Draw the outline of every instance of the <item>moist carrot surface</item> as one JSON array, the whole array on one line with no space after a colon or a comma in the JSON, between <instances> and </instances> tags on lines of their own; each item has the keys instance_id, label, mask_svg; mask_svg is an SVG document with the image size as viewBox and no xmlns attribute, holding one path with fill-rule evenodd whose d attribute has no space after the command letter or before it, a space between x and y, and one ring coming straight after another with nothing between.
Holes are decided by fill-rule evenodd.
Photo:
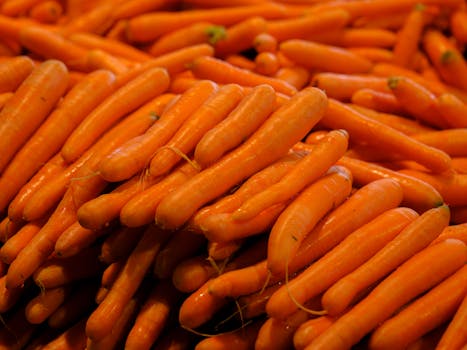
<instances>
[{"instance_id":1,"label":"moist carrot surface","mask_svg":"<svg viewBox=\"0 0 467 350\"><path fill-rule=\"evenodd\" d=\"M189 349L315 350L326 349L371 350L384 349L467 350L466 308L467 218L467 2L461 0L0 0L0 313L0 349L176 350Z\"/></svg>"}]
</instances>

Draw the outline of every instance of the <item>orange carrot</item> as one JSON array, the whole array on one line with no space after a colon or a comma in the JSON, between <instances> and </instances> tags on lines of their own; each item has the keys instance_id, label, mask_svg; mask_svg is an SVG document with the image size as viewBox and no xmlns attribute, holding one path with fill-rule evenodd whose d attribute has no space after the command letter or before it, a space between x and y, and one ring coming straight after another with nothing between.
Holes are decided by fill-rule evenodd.
<instances>
[{"instance_id":1,"label":"orange carrot","mask_svg":"<svg viewBox=\"0 0 467 350\"><path fill-rule=\"evenodd\" d=\"M241 239L235 240L225 242L215 241L208 241L207 244L208 259L216 261L220 261L231 258L244 244L245 240Z\"/></svg>"},{"instance_id":2,"label":"orange carrot","mask_svg":"<svg viewBox=\"0 0 467 350\"><path fill-rule=\"evenodd\" d=\"M144 74L135 78L117 90L102 101L83 121L73 132L62 147L62 154L68 162L74 161L87 149L108 129L116 122L126 114L133 111L145 103L161 94L168 88L169 82L169 77L165 69L160 68L156 68L148 71Z\"/></svg>"},{"instance_id":3,"label":"orange carrot","mask_svg":"<svg viewBox=\"0 0 467 350\"><path fill-rule=\"evenodd\" d=\"M437 284L452 274L465 264L467 257L467 246L460 240L449 240L427 247L409 259L377 285L366 297L346 313L338 318L329 328L311 343L307 349L318 348L325 344L334 348L347 348L356 343L379 324L389 318L402 306L414 298ZM430 270L425 267L435 258L438 264L431 264ZM415 272L418 278L413 278ZM336 337L336 333L342 336ZM379 307L371 307L377 305Z\"/></svg>"},{"instance_id":4,"label":"orange carrot","mask_svg":"<svg viewBox=\"0 0 467 350\"><path fill-rule=\"evenodd\" d=\"M99 259L107 264L111 264L115 262L123 260L130 255L131 251L133 250L140 239L144 230L144 227L134 228L130 228L123 226L121 226L110 233L103 242L101 246L101 251Z\"/></svg>"},{"instance_id":5,"label":"orange carrot","mask_svg":"<svg viewBox=\"0 0 467 350\"><path fill-rule=\"evenodd\" d=\"M25 15L30 9L32 7L40 1L37 0L6 0L2 2L1 13L9 16L14 17L21 15Z\"/></svg>"},{"instance_id":6,"label":"orange carrot","mask_svg":"<svg viewBox=\"0 0 467 350\"><path fill-rule=\"evenodd\" d=\"M289 96L296 93L296 89L289 84L281 80L271 77L265 76L240 68L234 66L225 61L215 58L207 56L197 58L193 61L190 67L195 77L202 79L209 79L221 84L235 83L244 86L254 86L262 84L269 84L278 92L283 93Z\"/></svg>"},{"instance_id":7,"label":"orange carrot","mask_svg":"<svg viewBox=\"0 0 467 350\"><path fill-rule=\"evenodd\" d=\"M171 228L177 227L188 221L193 214L203 205L217 197L242 180L285 155L292 145L304 137L313 126L317 123L324 113L327 100L323 92L315 88L309 87L296 94L269 117L255 133L240 146L212 166L203 170L190 179L181 187L172 192L161 201L156 212L156 223L164 227ZM238 170L233 173L229 170L233 167ZM252 153L256 157L251 157Z\"/></svg>"},{"instance_id":8,"label":"orange carrot","mask_svg":"<svg viewBox=\"0 0 467 350\"><path fill-rule=\"evenodd\" d=\"M260 74L268 76L274 76L280 68L280 64L277 57L274 53L268 52L263 52L257 54L255 58L255 71Z\"/></svg>"},{"instance_id":9,"label":"orange carrot","mask_svg":"<svg viewBox=\"0 0 467 350\"><path fill-rule=\"evenodd\" d=\"M453 94L449 93L443 93L437 97L437 109L443 118L447 123L450 127L459 128L463 128L467 127L467 108L465 103Z\"/></svg>"},{"instance_id":10,"label":"orange carrot","mask_svg":"<svg viewBox=\"0 0 467 350\"><path fill-rule=\"evenodd\" d=\"M116 5L124 1L117 1L112 4L106 3L98 3L87 11L86 11L79 16L72 18L61 26L60 31L64 36L68 36L70 34L80 32L88 32L98 34L102 34L109 29L113 21L111 15Z\"/></svg>"},{"instance_id":11,"label":"orange carrot","mask_svg":"<svg viewBox=\"0 0 467 350\"><path fill-rule=\"evenodd\" d=\"M443 240L449 238L455 238L463 241L466 242L467 238L467 223L463 223L465 224L450 225L445 228L437 238L433 240L434 241L430 244L434 244L438 243Z\"/></svg>"},{"instance_id":12,"label":"orange carrot","mask_svg":"<svg viewBox=\"0 0 467 350\"><path fill-rule=\"evenodd\" d=\"M467 18L467 12L463 8L459 8L454 10L450 18L450 27L452 34L456 40L460 45L465 45L467 42L467 24L466 26Z\"/></svg>"},{"instance_id":13,"label":"orange carrot","mask_svg":"<svg viewBox=\"0 0 467 350\"><path fill-rule=\"evenodd\" d=\"M453 128L449 129L418 134L411 136L415 139L425 144L438 149L442 150L448 154L453 157L460 157L467 156L467 150L466 152L467 143L467 128Z\"/></svg>"},{"instance_id":14,"label":"orange carrot","mask_svg":"<svg viewBox=\"0 0 467 350\"><path fill-rule=\"evenodd\" d=\"M27 56L19 56L3 61L0 65L0 93L10 92L14 92L24 80L32 71L34 67L34 62Z\"/></svg>"},{"instance_id":15,"label":"orange carrot","mask_svg":"<svg viewBox=\"0 0 467 350\"><path fill-rule=\"evenodd\" d=\"M115 20L125 19L149 12L153 12L157 10L169 10L173 8L176 4L171 1L163 0L129 0L122 3L116 8L113 9L112 14L112 18Z\"/></svg>"},{"instance_id":16,"label":"orange carrot","mask_svg":"<svg viewBox=\"0 0 467 350\"><path fill-rule=\"evenodd\" d=\"M85 318L84 318L71 326L58 336L54 339L41 348L47 350L69 350L86 347L85 324Z\"/></svg>"},{"instance_id":17,"label":"orange carrot","mask_svg":"<svg viewBox=\"0 0 467 350\"><path fill-rule=\"evenodd\" d=\"M3 92L5 93L0 93L0 111L3 107L7 102L7 101L11 99L11 97L15 94L12 92Z\"/></svg>"},{"instance_id":18,"label":"orange carrot","mask_svg":"<svg viewBox=\"0 0 467 350\"><path fill-rule=\"evenodd\" d=\"M257 53L266 52L276 52L278 43L276 38L272 35L267 33L259 33L253 40L253 47Z\"/></svg>"},{"instance_id":19,"label":"orange carrot","mask_svg":"<svg viewBox=\"0 0 467 350\"><path fill-rule=\"evenodd\" d=\"M57 288L46 289L38 295L30 300L27 304L25 310L25 314L28 321L33 324L38 324L44 322L64 301L66 297L70 292L70 286L55 287Z\"/></svg>"},{"instance_id":20,"label":"orange carrot","mask_svg":"<svg viewBox=\"0 0 467 350\"><path fill-rule=\"evenodd\" d=\"M125 225L131 227L138 227L153 222L156 210L157 207L162 199L170 192L181 185L199 171L199 170L189 163L184 163L167 175L157 183L132 197L120 210L120 222Z\"/></svg>"},{"instance_id":21,"label":"orange carrot","mask_svg":"<svg viewBox=\"0 0 467 350\"><path fill-rule=\"evenodd\" d=\"M5 350L21 350L28 342L32 338L33 334L36 329L36 325L33 325L27 321L24 311L24 307L20 307L11 314L6 318L5 322L9 327L3 327L0 331L0 349Z\"/></svg>"},{"instance_id":22,"label":"orange carrot","mask_svg":"<svg viewBox=\"0 0 467 350\"><path fill-rule=\"evenodd\" d=\"M364 47L387 48L392 48L396 41L396 34L390 30L379 28L339 28L330 31L317 33L309 36L307 39L318 43L330 45L348 50L349 47Z\"/></svg>"},{"instance_id":23,"label":"orange carrot","mask_svg":"<svg viewBox=\"0 0 467 350\"><path fill-rule=\"evenodd\" d=\"M255 131L266 119L272 111L272 103L274 96L274 90L268 85L263 84L253 88L251 92L246 95L229 115L215 126L204 134L200 141L196 145L194 153L194 160L203 167L213 164L216 161L223 155L238 145Z\"/></svg>"},{"instance_id":24,"label":"orange carrot","mask_svg":"<svg viewBox=\"0 0 467 350\"><path fill-rule=\"evenodd\" d=\"M24 287L12 288L6 287L6 275L0 277L0 312L4 313L12 309L17 304L24 292Z\"/></svg>"},{"instance_id":25,"label":"orange carrot","mask_svg":"<svg viewBox=\"0 0 467 350\"><path fill-rule=\"evenodd\" d=\"M343 101L349 101L354 93L359 90L365 88L369 88L377 91L386 92L390 91L387 85L387 80L381 77L374 76L369 74L347 74L328 72L320 72L313 75L311 81L311 85L317 87L326 91L327 96Z\"/></svg>"},{"instance_id":26,"label":"orange carrot","mask_svg":"<svg viewBox=\"0 0 467 350\"><path fill-rule=\"evenodd\" d=\"M47 0L49 1L44 1L37 4L32 7L29 12L29 17L41 23L56 23L63 14L63 7L61 3L57 1L53 0Z\"/></svg>"},{"instance_id":27,"label":"orange carrot","mask_svg":"<svg viewBox=\"0 0 467 350\"><path fill-rule=\"evenodd\" d=\"M373 331L368 344L376 349L392 349L398 347L408 346L409 344L438 326L452 318L467 292L467 265L460 268L453 274L435 286L425 294L411 303L397 314L384 322ZM427 315L423 312L428 305L432 305L436 302L437 308Z\"/></svg>"},{"instance_id":28,"label":"orange carrot","mask_svg":"<svg viewBox=\"0 0 467 350\"><path fill-rule=\"evenodd\" d=\"M360 47L350 46L346 48L352 52L367 59L371 61L375 64L382 62L392 62L394 58L393 51L386 48L372 47Z\"/></svg>"},{"instance_id":29,"label":"orange carrot","mask_svg":"<svg viewBox=\"0 0 467 350\"><path fill-rule=\"evenodd\" d=\"M209 261L205 255L199 255L194 257L183 260L175 267L171 279L176 289L184 293L191 293L197 290L202 285L212 277L214 277L218 272L210 260Z\"/></svg>"},{"instance_id":30,"label":"orange carrot","mask_svg":"<svg viewBox=\"0 0 467 350\"><path fill-rule=\"evenodd\" d=\"M225 57L224 60L230 64L237 67L252 71L255 69L256 65L254 61L254 60L248 58L243 55L239 54L232 54Z\"/></svg>"},{"instance_id":31,"label":"orange carrot","mask_svg":"<svg viewBox=\"0 0 467 350\"><path fill-rule=\"evenodd\" d=\"M4 243L0 249L0 258L4 263L10 264L38 231L39 231L43 224L43 220L25 223L25 225L21 227L15 235L11 237Z\"/></svg>"},{"instance_id":32,"label":"orange carrot","mask_svg":"<svg viewBox=\"0 0 467 350\"><path fill-rule=\"evenodd\" d=\"M328 108L320 124L332 129L337 129L341 128L348 131L352 141L357 141L368 143L382 150L397 152L409 159L414 160L434 171L439 173L450 169L451 167L449 155L442 151L426 145L407 136L396 130L381 123L371 119L340 102L330 98Z\"/></svg>"},{"instance_id":33,"label":"orange carrot","mask_svg":"<svg viewBox=\"0 0 467 350\"><path fill-rule=\"evenodd\" d=\"M336 46L328 45L300 39L291 39L285 41L280 44L280 50L288 58L297 64L309 69L314 69L340 73L365 73L369 72L372 66L372 62L351 52L347 49Z\"/></svg>"},{"instance_id":34,"label":"orange carrot","mask_svg":"<svg viewBox=\"0 0 467 350\"><path fill-rule=\"evenodd\" d=\"M295 349L300 350L305 349L308 344L320 334L329 327L334 322L334 318L328 315L325 315L312 318L302 323L297 329L294 334L293 338L293 342Z\"/></svg>"},{"instance_id":35,"label":"orange carrot","mask_svg":"<svg viewBox=\"0 0 467 350\"><path fill-rule=\"evenodd\" d=\"M20 228L25 224L23 220L16 220L18 221L12 220L7 215L0 223L0 230L1 242L5 242L8 240L17 233Z\"/></svg>"},{"instance_id":36,"label":"orange carrot","mask_svg":"<svg viewBox=\"0 0 467 350\"><path fill-rule=\"evenodd\" d=\"M64 94L67 87L67 80L68 72L65 66L62 62L55 60L48 60L37 66L31 73L21 84L16 91L14 95L2 109L0 112L0 147L3 151L0 160L0 171L4 170L8 163L15 154L35 131L51 111L60 98Z\"/></svg>"},{"instance_id":37,"label":"orange carrot","mask_svg":"<svg viewBox=\"0 0 467 350\"><path fill-rule=\"evenodd\" d=\"M354 92L351 97L351 102L356 105L362 106L379 112L388 113L399 114L404 114L403 109L398 99L392 94L387 92L383 92L367 88L363 88Z\"/></svg>"},{"instance_id":38,"label":"orange carrot","mask_svg":"<svg viewBox=\"0 0 467 350\"><path fill-rule=\"evenodd\" d=\"M322 304L329 314L334 315L338 315L344 312L349 306L357 295L386 275L397 268L401 264L412 256L428 246L448 225L450 212L447 206L440 207L427 210L406 227L390 242L366 262L358 268L338 281L325 292L322 298Z\"/></svg>"},{"instance_id":39,"label":"orange carrot","mask_svg":"<svg viewBox=\"0 0 467 350\"><path fill-rule=\"evenodd\" d=\"M346 151L348 144L348 133L344 130L335 130L327 134L313 149L310 153L302 158L291 171L286 174L280 181L248 199L233 213L234 219L239 220L243 220L251 218L270 206L279 203L292 197L299 193L307 186L318 180Z\"/></svg>"},{"instance_id":40,"label":"orange carrot","mask_svg":"<svg viewBox=\"0 0 467 350\"><path fill-rule=\"evenodd\" d=\"M175 164L183 158L180 154L189 154L195 147L204 134L227 116L237 105L243 96L243 90L238 84L227 84L221 88L207 99L180 127L168 142L160 149L155 154L152 158L149 165L149 173L152 177L169 172Z\"/></svg>"},{"instance_id":41,"label":"orange carrot","mask_svg":"<svg viewBox=\"0 0 467 350\"><path fill-rule=\"evenodd\" d=\"M33 135L23 146L19 152L13 158L0 179L0 191L2 194L0 197L0 208L4 208L17 192L37 170L55 154L59 151L66 139L91 110L97 106L103 99L112 92L114 79L114 75L107 71L96 71L89 74L69 91L63 98L60 104L54 110ZM94 94L89 94L90 89Z\"/></svg>"},{"instance_id":42,"label":"orange carrot","mask_svg":"<svg viewBox=\"0 0 467 350\"><path fill-rule=\"evenodd\" d=\"M307 69L300 67L296 66L294 67L283 67L278 69L275 75L276 78L283 80L287 82L299 90L305 87L309 81L310 75Z\"/></svg>"},{"instance_id":43,"label":"orange carrot","mask_svg":"<svg viewBox=\"0 0 467 350\"><path fill-rule=\"evenodd\" d=\"M176 304L180 298L181 294L173 286L170 281L162 280L153 287L149 295L141 307L135 320L125 340L125 349L129 350L134 349L138 350L151 349L151 347L159 337L164 328L168 324L171 311L175 309Z\"/></svg>"},{"instance_id":44,"label":"orange carrot","mask_svg":"<svg viewBox=\"0 0 467 350\"><path fill-rule=\"evenodd\" d=\"M273 18L279 18L284 16L285 9L282 5L273 3L265 3L256 5L242 6L227 8L203 9L174 13L168 12L150 13L137 16L129 20L126 34L130 42L147 42L155 39L163 34L200 21L208 21L214 24L228 26L254 16L261 16L266 19Z\"/></svg>"},{"instance_id":45,"label":"orange carrot","mask_svg":"<svg viewBox=\"0 0 467 350\"><path fill-rule=\"evenodd\" d=\"M114 324L124 312L125 306L131 299L140 285L143 278L158 252L162 244L166 241L171 232L161 230L154 226L150 226L144 233L138 244L132 252L106 297L92 313L87 320L86 329L86 333L92 341L104 340L106 336L112 334L112 328Z\"/></svg>"},{"instance_id":46,"label":"orange carrot","mask_svg":"<svg viewBox=\"0 0 467 350\"><path fill-rule=\"evenodd\" d=\"M385 212L353 232L326 254L285 284L272 295L266 306L267 313L273 318L284 319L299 309L307 301L323 292L333 284L369 259L413 221L417 216L416 212L408 208L397 208ZM349 255L349 251L354 252Z\"/></svg>"},{"instance_id":47,"label":"orange carrot","mask_svg":"<svg viewBox=\"0 0 467 350\"><path fill-rule=\"evenodd\" d=\"M85 57L85 64L88 70L92 71L100 69L107 70L117 75L123 74L127 72L132 64L131 62L126 62L122 59L112 54L106 52L100 49L90 49L87 53Z\"/></svg>"},{"instance_id":48,"label":"orange carrot","mask_svg":"<svg viewBox=\"0 0 467 350\"><path fill-rule=\"evenodd\" d=\"M466 343L467 339L465 330L466 326L466 321L467 297L464 296L463 300L457 309L452 319L450 320L448 325L439 342L436 347L436 350L443 350L461 348ZM461 270L465 270L465 266L464 268Z\"/></svg>"}]
</instances>

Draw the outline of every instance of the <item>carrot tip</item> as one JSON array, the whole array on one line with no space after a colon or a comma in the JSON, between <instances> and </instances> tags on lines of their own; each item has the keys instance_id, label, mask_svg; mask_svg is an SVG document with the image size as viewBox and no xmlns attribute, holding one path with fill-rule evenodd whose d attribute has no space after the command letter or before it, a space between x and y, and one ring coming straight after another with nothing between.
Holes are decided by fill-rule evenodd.
<instances>
[{"instance_id":1,"label":"carrot tip","mask_svg":"<svg viewBox=\"0 0 467 350\"><path fill-rule=\"evenodd\" d=\"M451 50L447 50L443 52L440 57L440 62L443 64L448 64L452 62L455 58L456 54Z\"/></svg>"},{"instance_id":2,"label":"carrot tip","mask_svg":"<svg viewBox=\"0 0 467 350\"><path fill-rule=\"evenodd\" d=\"M215 25L208 27L205 31L205 32L208 37L208 43L212 45L214 45L219 41L225 39L227 36L226 30L224 26L220 26Z\"/></svg>"},{"instance_id":3,"label":"carrot tip","mask_svg":"<svg viewBox=\"0 0 467 350\"><path fill-rule=\"evenodd\" d=\"M388 77L387 82L388 87L391 89L395 89L397 86L400 79L400 77L392 76L390 77Z\"/></svg>"}]
</instances>

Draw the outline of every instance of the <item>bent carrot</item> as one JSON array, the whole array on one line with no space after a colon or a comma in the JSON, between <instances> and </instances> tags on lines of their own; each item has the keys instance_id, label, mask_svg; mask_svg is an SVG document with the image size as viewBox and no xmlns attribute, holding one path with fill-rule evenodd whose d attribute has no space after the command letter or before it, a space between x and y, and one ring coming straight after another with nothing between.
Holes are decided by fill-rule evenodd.
<instances>
[{"instance_id":1,"label":"bent carrot","mask_svg":"<svg viewBox=\"0 0 467 350\"><path fill-rule=\"evenodd\" d=\"M0 112L0 149L2 149L0 160L0 171L3 171L16 152L17 152L45 119L65 92L68 81L68 71L65 65L61 62L57 60L47 60L36 67L26 79L21 84L16 91L14 95L2 109Z\"/></svg>"},{"instance_id":2,"label":"bent carrot","mask_svg":"<svg viewBox=\"0 0 467 350\"><path fill-rule=\"evenodd\" d=\"M407 346L411 343L451 318L455 313L467 292L467 265L460 268L453 274L434 287L425 294L411 303L397 314L384 322L373 331L369 341L370 346L376 349L392 349ZM429 305L433 305L434 302L437 306L435 311L427 314L423 312Z\"/></svg>"},{"instance_id":3,"label":"bent carrot","mask_svg":"<svg viewBox=\"0 0 467 350\"><path fill-rule=\"evenodd\" d=\"M284 319L298 310L307 301L323 292L334 283L361 265L375 254L398 234L417 217L417 213L408 208L397 208L385 212L373 220L353 232L327 253L281 287L270 298L266 306L266 310L269 316L280 319Z\"/></svg>"},{"instance_id":4,"label":"bent carrot","mask_svg":"<svg viewBox=\"0 0 467 350\"><path fill-rule=\"evenodd\" d=\"M448 206L440 206L440 207L427 210L418 217L407 226L393 239L371 258L355 270L338 281L325 292L322 298L322 304L329 314L335 316L341 314L346 310L357 295L378 280L394 270L405 261L429 245L442 231L448 225L450 212Z\"/></svg>"},{"instance_id":5,"label":"bent carrot","mask_svg":"<svg viewBox=\"0 0 467 350\"><path fill-rule=\"evenodd\" d=\"M254 86L262 84L270 84L276 91L284 94L290 96L297 92L295 88L284 81L271 77L261 75L232 65L225 61L208 56L204 56L195 59L190 66L190 68L195 77L202 79L209 79L220 84L224 84L235 83L244 86Z\"/></svg>"},{"instance_id":6,"label":"bent carrot","mask_svg":"<svg viewBox=\"0 0 467 350\"><path fill-rule=\"evenodd\" d=\"M346 348L355 344L366 334L375 328L381 322L391 317L400 307L425 291L431 288L452 274L465 264L467 257L467 246L460 240L449 240L427 247L409 259L377 285L366 297L346 313L338 318L330 327L310 344L309 349L318 348L325 344L337 348ZM431 264L430 270L424 267L436 258L437 264ZM372 308L376 303L378 307ZM342 335L337 338L336 334Z\"/></svg>"},{"instance_id":7,"label":"bent carrot","mask_svg":"<svg viewBox=\"0 0 467 350\"><path fill-rule=\"evenodd\" d=\"M203 167L213 164L216 161L223 155L237 146L245 139L251 135L266 119L272 111L273 100L275 97L274 90L268 85L262 84L253 88L252 91L245 95L233 111L230 112L228 116L204 134L197 144L194 151L194 160Z\"/></svg>"},{"instance_id":8,"label":"bent carrot","mask_svg":"<svg viewBox=\"0 0 467 350\"><path fill-rule=\"evenodd\" d=\"M311 87L299 92L273 113L247 141L212 166L203 170L190 179L182 186L165 197L159 205L156 212L156 223L164 227L175 228L188 221L193 214L204 204L220 195L242 180L275 161L286 154L292 145L304 137L309 130L318 122L324 112L327 100L323 92L315 88ZM229 170L233 167L239 170L233 173Z\"/></svg>"},{"instance_id":9,"label":"bent carrot","mask_svg":"<svg viewBox=\"0 0 467 350\"><path fill-rule=\"evenodd\" d=\"M148 71L144 74L135 78L114 92L102 101L82 122L73 132L68 138L62 148L62 155L69 163L75 160L82 154L108 129L116 122L126 114L133 111L145 103L161 94L168 88L170 79L166 70L161 68L156 68Z\"/></svg>"},{"instance_id":10,"label":"bent carrot","mask_svg":"<svg viewBox=\"0 0 467 350\"><path fill-rule=\"evenodd\" d=\"M258 214L263 210L272 205L279 203L292 197L297 194L324 174L346 151L348 144L348 133L344 130L336 130L329 133L315 145L310 153L299 160L292 170L285 175L280 181L248 199L232 214L235 220L244 220L249 219Z\"/></svg>"}]
</instances>

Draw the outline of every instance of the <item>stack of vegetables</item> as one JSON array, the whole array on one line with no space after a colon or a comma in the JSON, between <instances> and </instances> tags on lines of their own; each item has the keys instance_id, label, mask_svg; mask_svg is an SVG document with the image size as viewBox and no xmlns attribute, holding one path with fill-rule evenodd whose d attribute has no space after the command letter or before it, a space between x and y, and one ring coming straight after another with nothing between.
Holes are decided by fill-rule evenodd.
<instances>
[{"instance_id":1,"label":"stack of vegetables","mask_svg":"<svg viewBox=\"0 0 467 350\"><path fill-rule=\"evenodd\" d=\"M117 1L33 0L0 0L0 314L0 349L340 349L466 349L467 343L467 42L467 6L464 0L275 0L121 0Z\"/></svg>"}]
</instances>

